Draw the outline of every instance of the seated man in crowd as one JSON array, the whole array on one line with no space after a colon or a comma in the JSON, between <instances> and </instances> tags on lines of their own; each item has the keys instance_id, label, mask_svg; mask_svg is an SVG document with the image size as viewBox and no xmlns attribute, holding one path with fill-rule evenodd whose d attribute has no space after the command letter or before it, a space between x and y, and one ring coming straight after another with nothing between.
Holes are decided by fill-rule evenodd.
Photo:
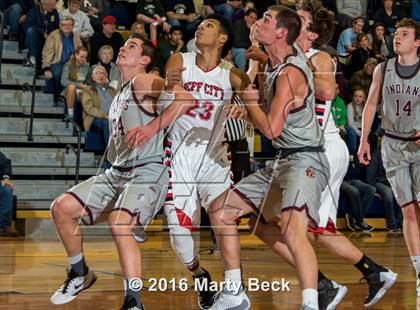
<instances>
[{"instance_id":1,"label":"seated man in crowd","mask_svg":"<svg viewBox=\"0 0 420 310\"><path fill-rule=\"evenodd\" d=\"M363 69L356 72L352 75L350 81L350 86L353 93L356 89L362 89L366 95L369 94L369 90L372 83L372 78L373 72L375 68L379 61L375 58L369 58L364 65Z\"/></svg>"},{"instance_id":2,"label":"seated man in crowd","mask_svg":"<svg viewBox=\"0 0 420 310\"><path fill-rule=\"evenodd\" d=\"M40 3L31 8L28 13L24 26L25 38L25 45L28 49L28 60L34 65L40 61L42 48L48 35L59 27L59 15L56 9L56 0L41 0Z\"/></svg>"},{"instance_id":3,"label":"seated man in crowd","mask_svg":"<svg viewBox=\"0 0 420 310\"><path fill-rule=\"evenodd\" d=\"M15 187L11 180L12 168L10 159L8 159L0 150L0 215L0 236L7 236L14 237L20 235L11 225L12 221L13 203L13 191Z\"/></svg>"},{"instance_id":4,"label":"seated man in crowd","mask_svg":"<svg viewBox=\"0 0 420 310\"><path fill-rule=\"evenodd\" d=\"M34 5L34 0L2 0L0 3L0 11L2 11L4 15L4 23L9 26L8 40L12 41L17 41L19 38L19 27L24 24L28 12Z\"/></svg>"},{"instance_id":5,"label":"seated man in crowd","mask_svg":"<svg viewBox=\"0 0 420 310\"><path fill-rule=\"evenodd\" d=\"M120 71L117 66L112 60L114 55L113 48L109 45L103 45L99 50L98 54L99 62L91 67L90 71L87 78L87 82L90 84L92 81L92 76L94 68L98 65L102 66L106 69L109 83L109 85L117 90L121 89L121 75Z\"/></svg>"},{"instance_id":6,"label":"seated man in crowd","mask_svg":"<svg viewBox=\"0 0 420 310\"><path fill-rule=\"evenodd\" d=\"M162 29L164 32L168 33L170 28L169 22L166 22L165 11L160 1L158 0L150 0L148 1L139 1L137 5L136 11L136 15L137 21L142 22L147 25L152 24L156 26L160 26L158 30Z\"/></svg>"},{"instance_id":7,"label":"seated man in crowd","mask_svg":"<svg viewBox=\"0 0 420 310\"><path fill-rule=\"evenodd\" d=\"M391 33L395 32L395 25L402 17L399 13L393 6L393 0L383 0L383 8L380 9L375 13L374 18L374 22L377 23L379 22L384 24L388 32ZM417 1L412 1L415 2Z\"/></svg>"},{"instance_id":8,"label":"seated man in crowd","mask_svg":"<svg viewBox=\"0 0 420 310\"><path fill-rule=\"evenodd\" d=\"M363 30L364 25L365 21L362 17L358 17L354 19L352 23L352 27L346 29L341 32L338 42L337 47L337 53L340 55L344 55L352 52L357 48L356 46L356 42L357 34L362 32Z\"/></svg>"},{"instance_id":9,"label":"seated man in crowd","mask_svg":"<svg viewBox=\"0 0 420 310\"><path fill-rule=\"evenodd\" d=\"M78 32L82 40L86 40L90 38L94 33L94 31L87 14L80 10L80 0L68 0L68 9L64 10L61 14L61 18L68 16L72 17L74 21L74 25L73 30L74 32Z\"/></svg>"},{"instance_id":10,"label":"seated man in crowd","mask_svg":"<svg viewBox=\"0 0 420 310\"><path fill-rule=\"evenodd\" d=\"M108 145L109 135L109 123L108 119L110 106L117 92L116 90L108 85L107 72L105 68L100 65L96 65L93 71L92 78L93 82L90 86L83 89L82 94L83 118L83 123L85 131L89 131L95 129L100 129L103 134L103 139L104 145Z\"/></svg>"},{"instance_id":11,"label":"seated man in crowd","mask_svg":"<svg viewBox=\"0 0 420 310\"><path fill-rule=\"evenodd\" d=\"M59 29L55 30L47 37L42 53L42 67L44 71L45 77L47 79L46 92L54 94L54 100L57 101L62 88L60 83L62 70L64 65L69 59L75 50L79 48L82 44L79 34L73 31L74 22L71 17L68 16L61 19Z\"/></svg>"},{"instance_id":12,"label":"seated man in crowd","mask_svg":"<svg viewBox=\"0 0 420 310\"><path fill-rule=\"evenodd\" d=\"M188 51L184 43L183 38L182 30L180 26L173 26L170 30L168 36L168 40L160 43L158 47L159 51L159 61L158 66L159 64L160 71L163 75L166 62L172 54L179 52L184 53Z\"/></svg>"}]
</instances>

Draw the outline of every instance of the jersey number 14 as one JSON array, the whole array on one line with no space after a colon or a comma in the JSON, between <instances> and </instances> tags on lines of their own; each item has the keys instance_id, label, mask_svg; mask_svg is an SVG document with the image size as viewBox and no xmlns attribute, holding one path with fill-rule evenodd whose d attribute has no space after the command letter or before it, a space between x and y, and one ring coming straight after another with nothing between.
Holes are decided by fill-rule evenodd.
<instances>
[{"instance_id":1,"label":"jersey number 14","mask_svg":"<svg viewBox=\"0 0 420 310\"><path fill-rule=\"evenodd\" d=\"M402 107L402 111L405 112L406 112L406 116L411 116L412 107L411 106L411 100L408 100L405 105ZM396 99L396 116L400 116L400 111L401 105L400 100Z\"/></svg>"}]
</instances>

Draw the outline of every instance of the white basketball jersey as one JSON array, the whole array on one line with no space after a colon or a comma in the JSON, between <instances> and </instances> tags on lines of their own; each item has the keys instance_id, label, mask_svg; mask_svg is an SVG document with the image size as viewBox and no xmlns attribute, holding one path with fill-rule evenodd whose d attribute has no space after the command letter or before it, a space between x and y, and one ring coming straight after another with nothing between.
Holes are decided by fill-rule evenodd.
<instances>
[{"instance_id":1,"label":"white basketball jersey","mask_svg":"<svg viewBox=\"0 0 420 310\"><path fill-rule=\"evenodd\" d=\"M190 92L196 100L195 105L185 114L178 119L172 126L169 131L170 138L173 142L178 143L186 142L187 143L200 141L200 143L207 142L212 145L223 142L225 138L224 126L226 118L223 109L224 105L231 102L232 94L232 89L230 79L230 67L223 61L216 67L208 71L204 71L196 65L196 52L182 53L183 61L183 65L186 69L182 72L182 82L184 89Z\"/></svg>"},{"instance_id":2,"label":"white basketball jersey","mask_svg":"<svg viewBox=\"0 0 420 310\"><path fill-rule=\"evenodd\" d=\"M336 127L331 111L331 107L332 101L326 101L316 98L315 103L315 109L316 115L318 122L323 130L324 135L333 134L338 134L340 130ZM308 52L305 53L306 57L309 59L321 51L316 49L311 48ZM336 71L336 66L334 62L334 75ZM330 86L335 89L335 84Z\"/></svg>"}]
</instances>

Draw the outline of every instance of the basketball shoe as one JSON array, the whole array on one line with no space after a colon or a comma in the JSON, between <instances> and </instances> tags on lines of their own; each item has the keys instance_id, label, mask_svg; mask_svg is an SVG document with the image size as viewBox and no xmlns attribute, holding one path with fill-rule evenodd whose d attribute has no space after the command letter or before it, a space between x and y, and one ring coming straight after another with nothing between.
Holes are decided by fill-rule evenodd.
<instances>
[{"instance_id":1,"label":"basketball shoe","mask_svg":"<svg viewBox=\"0 0 420 310\"><path fill-rule=\"evenodd\" d=\"M247 310L251 309L250 301L243 287L241 287L238 293L234 295L234 293L226 290L225 288L217 295L213 305L210 309L211 310Z\"/></svg>"},{"instance_id":2,"label":"basketball shoe","mask_svg":"<svg viewBox=\"0 0 420 310\"><path fill-rule=\"evenodd\" d=\"M209 290L209 286L210 286L212 280L210 275L208 271L204 269L202 269L206 272L204 274L197 276L193 276L194 283L194 287L200 288L204 288L198 290L198 302L200 309L209 309L213 304L215 298L216 292Z\"/></svg>"},{"instance_id":3,"label":"basketball shoe","mask_svg":"<svg viewBox=\"0 0 420 310\"><path fill-rule=\"evenodd\" d=\"M52 303L58 305L67 303L75 299L80 292L87 289L94 284L97 278L93 272L88 269L86 274L83 277L73 271L70 267L67 273L67 277L63 284L54 294L50 299Z\"/></svg>"},{"instance_id":4,"label":"basketball shoe","mask_svg":"<svg viewBox=\"0 0 420 310\"><path fill-rule=\"evenodd\" d=\"M367 307L371 306L378 302L384 295L389 288L395 283L397 278L397 274L388 269L381 266L372 272L362 278L366 280L368 284L368 293L365 299L364 306Z\"/></svg>"},{"instance_id":5,"label":"basketball shoe","mask_svg":"<svg viewBox=\"0 0 420 310\"><path fill-rule=\"evenodd\" d=\"M138 305L135 298L131 296L125 296L124 302L120 309L121 310L145 310L143 304Z\"/></svg>"},{"instance_id":6,"label":"basketball shoe","mask_svg":"<svg viewBox=\"0 0 420 310\"><path fill-rule=\"evenodd\" d=\"M341 302L347 293L348 289L344 286L333 281L328 279L321 279L318 283L318 301L320 310L334 310L337 305Z\"/></svg>"}]
</instances>

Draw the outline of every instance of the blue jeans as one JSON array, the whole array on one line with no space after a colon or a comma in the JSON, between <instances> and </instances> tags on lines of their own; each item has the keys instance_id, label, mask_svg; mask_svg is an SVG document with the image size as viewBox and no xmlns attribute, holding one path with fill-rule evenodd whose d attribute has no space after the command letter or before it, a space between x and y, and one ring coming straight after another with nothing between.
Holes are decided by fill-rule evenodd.
<instances>
[{"instance_id":1,"label":"blue jeans","mask_svg":"<svg viewBox=\"0 0 420 310\"><path fill-rule=\"evenodd\" d=\"M354 156L356 156L358 148L358 142L359 138L356 133L356 131L352 128L348 126L347 128L346 126L347 135L346 133L347 139L347 144L349 151L350 154Z\"/></svg>"},{"instance_id":2,"label":"blue jeans","mask_svg":"<svg viewBox=\"0 0 420 310\"><path fill-rule=\"evenodd\" d=\"M109 122L107 119L95 118L93 119L92 125L93 129L100 129L102 132L104 141L104 145L106 146L108 145L109 135Z\"/></svg>"},{"instance_id":3,"label":"blue jeans","mask_svg":"<svg viewBox=\"0 0 420 310\"><path fill-rule=\"evenodd\" d=\"M45 92L48 93L52 93L56 95L60 94L62 90L61 80L61 76L63 67L63 65L59 63L60 64L53 64L49 67L53 75L52 79L46 81L46 87Z\"/></svg>"},{"instance_id":4,"label":"blue jeans","mask_svg":"<svg viewBox=\"0 0 420 310\"><path fill-rule=\"evenodd\" d=\"M386 218L387 226L388 228L392 226L399 226L402 222L402 214L401 209L396 202L391 188L385 184L378 182L372 185L374 185L376 189L376 192L381 196Z\"/></svg>"},{"instance_id":5,"label":"blue jeans","mask_svg":"<svg viewBox=\"0 0 420 310\"><path fill-rule=\"evenodd\" d=\"M11 225L12 220L13 200L13 193L12 189L7 186L2 186L4 185L0 184L0 228L10 227Z\"/></svg>"},{"instance_id":6,"label":"blue jeans","mask_svg":"<svg viewBox=\"0 0 420 310\"><path fill-rule=\"evenodd\" d=\"M4 12L5 23L10 26L10 29L9 34L15 37L18 37L19 31L19 18L21 17L22 13L22 8L20 4L15 3L6 9Z\"/></svg>"},{"instance_id":7,"label":"blue jeans","mask_svg":"<svg viewBox=\"0 0 420 310\"><path fill-rule=\"evenodd\" d=\"M348 205L349 205L350 213L355 220L357 224L361 224L365 215L366 215L367 211L372 204L376 190L374 186L368 184L356 179L352 179L354 180L344 181L342 184L340 190L346 198Z\"/></svg>"},{"instance_id":8,"label":"blue jeans","mask_svg":"<svg viewBox=\"0 0 420 310\"><path fill-rule=\"evenodd\" d=\"M42 50L45 40L43 34L42 34L38 32L33 28L31 27L26 30L25 37L25 45L28 49L28 57L34 56L37 60L39 60L41 55Z\"/></svg>"},{"instance_id":9,"label":"blue jeans","mask_svg":"<svg viewBox=\"0 0 420 310\"><path fill-rule=\"evenodd\" d=\"M214 12L222 15L226 18L228 22L231 22L233 14L234 14L234 9L229 4L225 3L223 4L217 5L213 7Z\"/></svg>"},{"instance_id":10,"label":"blue jeans","mask_svg":"<svg viewBox=\"0 0 420 310\"><path fill-rule=\"evenodd\" d=\"M240 69L244 71L245 71L247 64L247 60L245 55L247 50L244 48L232 48L232 56L234 64Z\"/></svg>"}]
</instances>

